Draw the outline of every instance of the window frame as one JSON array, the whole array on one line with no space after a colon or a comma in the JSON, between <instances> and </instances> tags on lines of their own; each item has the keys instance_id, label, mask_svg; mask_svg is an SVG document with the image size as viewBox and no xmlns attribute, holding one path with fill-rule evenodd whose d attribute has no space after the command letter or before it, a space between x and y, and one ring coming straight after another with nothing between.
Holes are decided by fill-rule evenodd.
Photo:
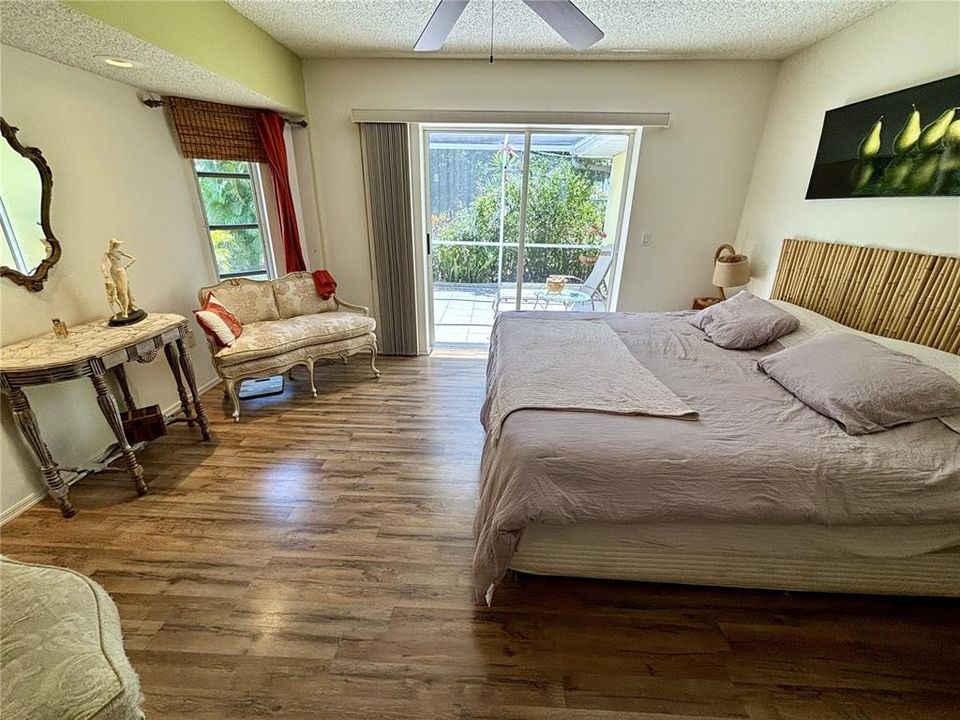
<instances>
[{"instance_id":1,"label":"window frame","mask_svg":"<svg viewBox=\"0 0 960 720\"><path fill-rule=\"evenodd\" d=\"M190 158L189 163L195 185L208 247L210 251L213 265L219 281L237 278L245 278L257 280L269 280L276 279L277 275L271 235L267 218L267 208L259 163L240 161L246 166L248 173L236 173L213 171L205 171L197 169L196 162L207 158ZM199 180L203 177L224 178L228 179L245 178L250 180L252 188L257 222L242 224L210 224ZM214 230L242 230L243 229L259 230L264 260L264 271L225 273L221 271L211 234Z\"/></svg>"}]
</instances>

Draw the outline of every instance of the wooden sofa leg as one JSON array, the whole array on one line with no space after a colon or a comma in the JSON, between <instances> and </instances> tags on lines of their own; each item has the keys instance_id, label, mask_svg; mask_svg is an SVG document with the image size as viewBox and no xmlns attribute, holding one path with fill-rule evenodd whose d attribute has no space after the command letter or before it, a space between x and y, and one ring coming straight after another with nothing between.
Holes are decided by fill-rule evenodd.
<instances>
[{"instance_id":1,"label":"wooden sofa leg","mask_svg":"<svg viewBox=\"0 0 960 720\"><path fill-rule=\"evenodd\" d=\"M235 422L239 422L240 414L240 401L237 392L237 380L230 379L225 381L226 393L232 401L234 409L232 416Z\"/></svg>"},{"instance_id":2,"label":"wooden sofa leg","mask_svg":"<svg viewBox=\"0 0 960 720\"><path fill-rule=\"evenodd\" d=\"M316 387L315 387L314 370L315 361L311 358L306 361L305 366L307 368L308 376L310 383L311 392L313 398L318 398L318 393Z\"/></svg>"},{"instance_id":3,"label":"wooden sofa leg","mask_svg":"<svg viewBox=\"0 0 960 720\"><path fill-rule=\"evenodd\" d=\"M372 371L375 377L379 379L381 376L381 372L377 368L375 364L377 353L376 348L371 348L370 365Z\"/></svg>"}]
</instances>

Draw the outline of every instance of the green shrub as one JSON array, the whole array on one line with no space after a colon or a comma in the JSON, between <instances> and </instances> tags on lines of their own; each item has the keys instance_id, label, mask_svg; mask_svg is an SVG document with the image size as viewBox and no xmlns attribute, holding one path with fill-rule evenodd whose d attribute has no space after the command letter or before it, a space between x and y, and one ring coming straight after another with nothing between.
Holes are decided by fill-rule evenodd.
<instances>
[{"instance_id":1,"label":"green shrub","mask_svg":"<svg viewBox=\"0 0 960 720\"><path fill-rule=\"evenodd\" d=\"M608 169L577 169L569 156L533 153L530 160L524 274L524 281L542 283L548 274L559 274L583 277L591 270L578 259L582 248L537 248L530 244L567 244L594 248L605 243L600 235L606 210ZM485 173L473 201L450 214L435 215L432 219L434 281L453 283L497 283L498 247L492 246L443 245L444 242L498 242L500 234L500 173ZM504 248L503 277L504 282L515 281L521 188L521 179L517 159L508 162L505 199L504 242L515 244Z\"/></svg>"}]
</instances>

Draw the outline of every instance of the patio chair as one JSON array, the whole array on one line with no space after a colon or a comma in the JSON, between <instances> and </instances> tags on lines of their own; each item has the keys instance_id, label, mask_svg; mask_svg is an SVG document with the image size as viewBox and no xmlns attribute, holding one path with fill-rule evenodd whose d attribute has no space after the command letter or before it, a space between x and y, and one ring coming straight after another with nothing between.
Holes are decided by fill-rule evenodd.
<instances>
[{"instance_id":1,"label":"patio chair","mask_svg":"<svg viewBox=\"0 0 960 720\"><path fill-rule=\"evenodd\" d=\"M588 277L584 279L574 276L561 276L567 281L563 291L575 291L583 293L589 296L589 300L574 303L575 306L590 304L590 309L595 310L597 303L604 303L607 299L607 289L606 278L612 265L613 255L613 244L601 246L600 252ZM500 302L516 300L516 286L514 285L509 288L499 288L494 301L494 309L498 311ZM537 302L542 298L538 292L532 299ZM584 309L576 306L577 310Z\"/></svg>"}]
</instances>

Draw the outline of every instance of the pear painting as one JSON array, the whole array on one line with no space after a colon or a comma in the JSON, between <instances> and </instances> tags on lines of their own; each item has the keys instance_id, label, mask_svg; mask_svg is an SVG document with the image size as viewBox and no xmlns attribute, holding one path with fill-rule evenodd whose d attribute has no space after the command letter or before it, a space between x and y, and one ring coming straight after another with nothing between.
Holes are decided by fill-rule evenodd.
<instances>
[{"instance_id":1,"label":"pear painting","mask_svg":"<svg viewBox=\"0 0 960 720\"><path fill-rule=\"evenodd\" d=\"M825 115L818 149L806 196L813 199L915 196L960 196L960 74L944 79L830 110Z\"/></svg>"},{"instance_id":2,"label":"pear painting","mask_svg":"<svg viewBox=\"0 0 960 720\"><path fill-rule=\"evenodd\" d=\"M904 155L911 151L916 145L921 133L920 114L915 105L914 106L906 122L903 127L893 140L893 150L896 155Z\"/></svg>"},{"instance_id":3,"label":"pear painting","mask_svg":"<svg viewBox=\"0 0 960 720\"><path fill-rule=\"evenodd\" d=\"M956 114L957 108L951 108L945 112L935 121L923 129L917 142L918 149L922 152L929 152L937 148L943 139L949 126Z\"/></svg>"},{"instance_id":4,"label":"pear painting","mask_svg":"<svg viewBox=\"0 0 960 720\"><path fill-rule=\"evenodd\" d=\"M870 159L878 155L881 147L881 134L883 117L881 116L874 124L867 136L861 142L858 149L860 159Z\"/></svg>"}]
</instances>

